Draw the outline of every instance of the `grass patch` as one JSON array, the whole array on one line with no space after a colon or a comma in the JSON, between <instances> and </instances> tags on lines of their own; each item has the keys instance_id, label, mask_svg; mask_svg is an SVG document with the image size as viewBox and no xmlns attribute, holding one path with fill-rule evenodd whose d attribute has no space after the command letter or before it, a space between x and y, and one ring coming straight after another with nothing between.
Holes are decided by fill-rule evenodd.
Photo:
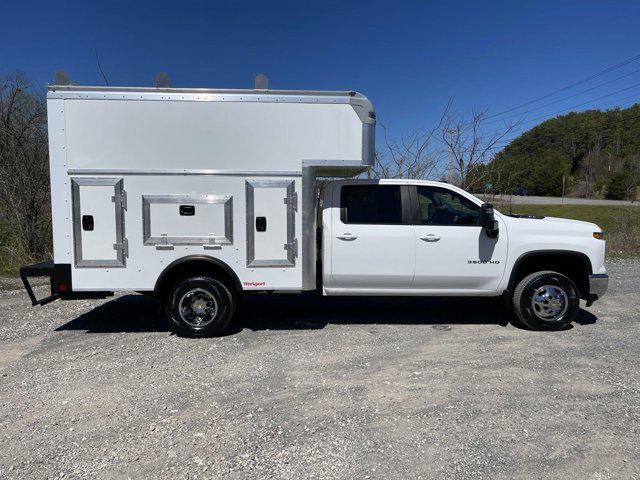
<instances>
[{"instance_id":1,"label":"grass patch","mask_svg":"<svg viewBox=\"0 0 640 480\"><path fill-rule=\"evenodd\" d=\"M640 207L607 206L595 205L534 205L512 204L512 213L525 214L533 214L579 220L594 223L607 231L616 229L620 226L619 224L629 216L635 216L637 221L640 221ZM498 210L504 213L509 213L509 206L504 207L496 206Z\"/></svg>"},{"instance_id":2,"label":"grass patch","mask_svg":"<svg viewBox=\"0 0 640 480\"><path fill-rule=\"evenodd\" d=\"M25 242L23 242L19 235L19 229L14 227L11 222L4 218L0 218L0 277L11 277L19 275L19 267L34 263L53 257L47 252L51 252L50 240L48 239L40 245L42 249L45 253L30 253L26 251Z\"/></svg>"},{"instance_id":3,"label":"grass patch","mask_svg":"<svg viewBox=\"0 0 640 480\"><path fill-rule=\"evenodd\" d=\"M531 214L580 220L594 223L601 227L605 232L607 243L607 257L611 258L620 257L635 257L640 256L640 207L589 205L532 205L512 204L510 213L526 214ZM503 213L509 213L509 206L496 203L496 208Z\"/></svg>"}]
</instances>

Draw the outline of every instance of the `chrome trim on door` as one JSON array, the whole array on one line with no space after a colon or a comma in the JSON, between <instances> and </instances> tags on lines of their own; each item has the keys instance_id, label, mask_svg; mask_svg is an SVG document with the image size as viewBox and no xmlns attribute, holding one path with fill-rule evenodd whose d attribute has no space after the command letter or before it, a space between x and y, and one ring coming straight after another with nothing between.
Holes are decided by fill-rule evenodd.
<instances>
[{"instance_id":1,"label":"chrome trim on door","mask_svg":"<svg viewBox=\"0 0 640 480\"><path fill-rule=\"evenodd\" d=\"M295 211L297 211L297 199L294 180L263 180L245 180L246 209L247 247L247 267L295 267L295 259L298 254L297 249L297 242L295 238ZM254 191L257 188L286 188L286 195L282 203L286 205L287 217L287 243L283 245L283 250L287 251L287 259L267 259L255 260L255 237L254 226L255 222Z\"/></svg>"},{"instance_id":2,"label":"chrome trim on door","mask_svg":"<svg viewBox=\"0 0 640 480\"><path fill-rule=\"evenodd\" d=\"M90 178L76 177L71 179L74 252L74 264L76 268L121 268L126 266L126 258L128 254L128 243L125 237L124 209L126 211L126 195L123 184L123 178ZM111 199L114 203L116 240L113 246L117 253L115 259L84 259L82 245L81 206L80 186L114 186L114 194Z\"/></svg>"},{"instance_id":3,"label":"chrome trim on door","mask_svg":"<svg viewBox=\"0 0 640 480\"><path fill-rule=\"evenodd\" d=\"M147 246L151 245L157 248L167 248L167 245L229 245L233 244L233 200L231 195L181 194L166 194L164 195L142 195L143 244ZM220 234L205 236L169 236L165 234L158 236L151 236L151 215L150 208L152 204L222 204L224 209L224 234Z\"/></svg>"}]
</instances>

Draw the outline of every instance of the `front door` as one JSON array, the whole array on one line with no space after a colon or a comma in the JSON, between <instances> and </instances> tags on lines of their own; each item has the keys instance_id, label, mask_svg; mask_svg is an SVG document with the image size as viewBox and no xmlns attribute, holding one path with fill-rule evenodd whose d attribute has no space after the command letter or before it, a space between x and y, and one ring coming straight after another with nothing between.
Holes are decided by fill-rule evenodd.
<instances>
[{"instance_id":1,"label":"front door","mask_svg":"<svg viewBox=\"0 0 640 480\"><path fill-rule=\"evenodd\" d=\"M413 186L411 187L414 208L416 261L416 269L413 284L414 289L433 290L443 294L459 292L469 293L473 291L484 293L496 291L504 273L507 250L506 230L501 222L499 237L490 239L480 225L480 206L453 190L432 186Z\"/></svg>"},{"instance_id":2,"label":"front door","mask_svg":"<svg viewBox=\"0 0 640 480\"><path fill-rule=\"evenodd\" d=\"M410 289L414 272L415 252L415 242L409 207L408 186L373 183L342 185L333 192L333 204L341 208L332 208L332 219L331 238L325 238L325 245L331 248L331 273L326 286L329 294L333 288L358 290L362 292L379 290Z\"/></svg>"}]
</instances>

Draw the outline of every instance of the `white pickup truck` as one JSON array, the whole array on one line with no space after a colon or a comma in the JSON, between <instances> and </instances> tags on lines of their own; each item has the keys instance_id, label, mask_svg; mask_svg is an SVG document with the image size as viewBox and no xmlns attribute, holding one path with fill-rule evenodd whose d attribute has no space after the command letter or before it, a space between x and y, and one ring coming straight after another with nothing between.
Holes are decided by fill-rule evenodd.
<instances>
[{"instance_id":1,"label":"white pickup truck","mask_svg":"<svg viewBox=\"0 0 640 480\"><path fill-rule=\"evenodd\" d=\"M555 218L504 215L472 195L450 184L413 180L354 180L373 165L375 148L375 114L371 102L358 92L333 92L50 86L47 94L54 258L49 262L23 267L20 274L34 306L58 299L103 298L117 291L134 290L159 297L169 323L182 334L198 336L220 334L227 326L242 295L258 292L295 292L319 290L325 295L452 296L502 297L512 303L517 317L532 329L560 329L574 321L581 298L591 303L606 292L608 280L604 264L605 243L602 230L594 224ZM51 295L37 300L29 282L31 276L50 276Z\"/></svg>"},{"instance_id":2,"label":"white pickup truck","mask_svg":"<svg viewBox=\"0 0 640 480\"><path fill-rule=\"evenodd\" d=\"M465 191L445 183L408 180L381 180L377 181L340 181L327 184L322 193L322 262L331 274L322 276L324 293L334 295L496 296L502 295L508 302L512 301L515 312L522 322L533 329L555 329L564 327L574 319L578 311L580 297L590 303L605 294L608 280L604 264L605 243L602 230L595 224L573 220L535 216L504 215Z\"/></svg>"}]
</instances>

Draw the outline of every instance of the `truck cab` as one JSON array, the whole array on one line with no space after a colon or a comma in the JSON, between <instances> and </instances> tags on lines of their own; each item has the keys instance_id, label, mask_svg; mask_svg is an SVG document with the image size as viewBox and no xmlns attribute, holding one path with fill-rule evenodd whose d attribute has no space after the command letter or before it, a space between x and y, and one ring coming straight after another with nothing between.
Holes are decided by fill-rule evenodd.
<instances>
[{"instance_id":1,"label":"truck cab","mask_svg":"<svg viewBox=\"0 0 640 480\"><path fill-rule=\"evenodd\" d=\"M531 318L521 312L528 325L537 328L552 328L562 324L562 316L572 312L580 297L590 302L605 294L607 279L604 264L604 243L602 230L595 224L564 219L502 214L466 191L446 183L414 180L346 180L327 183L321 195L322 235L323 293L329 295L503 296L510 301L523 280L533 275L522 288L540 277L545 285L526 289L531 298L518 298L514 304L534 313Z\"/></svg>"}]
</instances>

